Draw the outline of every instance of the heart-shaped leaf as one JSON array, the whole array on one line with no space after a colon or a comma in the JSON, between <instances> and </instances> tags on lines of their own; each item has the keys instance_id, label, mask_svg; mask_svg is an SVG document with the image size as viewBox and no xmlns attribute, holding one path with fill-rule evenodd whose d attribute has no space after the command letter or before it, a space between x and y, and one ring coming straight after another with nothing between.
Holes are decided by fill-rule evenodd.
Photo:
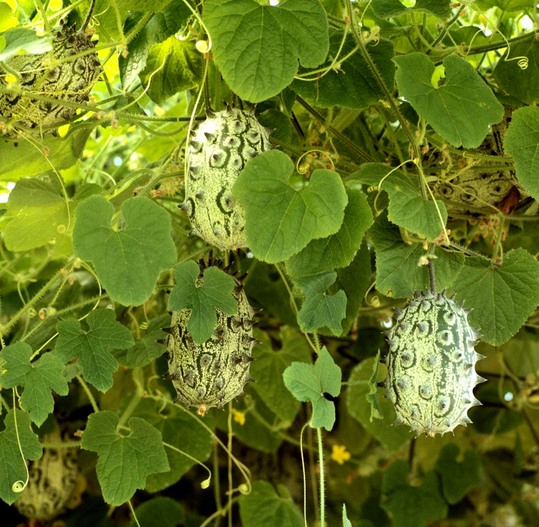
<instances>
[{"instance_id":1,"label":"heart-shaped leaf","mask_svg":"<svg viewBox=\"0 0 539 527\"><path fill-rule=\"evenodd\" d=\"M329 170L314 170L307 186L298 190L288 182L294 170L294 165L287 155L279 151L273 150L264 153L249 161L235 183L233 193L245 209L246 217L245 229L248 246L256 257L272 264L285 260L305 247L311 240L326 237L337 232L343 222L344 210L348 200L343 184L338 174Z\"/></svg>"},{"instance_id":2,"label":"heart-shaped leaf","mask_svg":"<svg viewBox=\"0 0 539 527\"><path fill-rule=\"evenodd\" d=\"M277 94L292 82L298 69L298 59L304 67L313 68L321 64L326 58L329 47L328 24L327 17L323 7L318 0L282 0L278 6L264 5L254 0L206 0L204 7L204 20L213 41L212 52L217 65L229 87L243 99L253 102L258 102L269 98Z\"/></svg>"},{"instance_id":3,"label":"heart-shaped leaf","mask_svg":"<svg viewBox=\"0 0 539 527\"><path fill-rule=\"evenodd\" d=\"M420 53L411 53L393 59L398 66L396 78L400 93L425 120L432 126L434 130L456 147L475 148L479 146L487 134L489 125L500 122L503 117L504 108L497 100L489 87L481 78L473 66L464 59L454 55L447 56L443 61L446 77L442 86L434 87L431 80L435 70L434 65L427 55Z\"/></svg>"}]
</instances>

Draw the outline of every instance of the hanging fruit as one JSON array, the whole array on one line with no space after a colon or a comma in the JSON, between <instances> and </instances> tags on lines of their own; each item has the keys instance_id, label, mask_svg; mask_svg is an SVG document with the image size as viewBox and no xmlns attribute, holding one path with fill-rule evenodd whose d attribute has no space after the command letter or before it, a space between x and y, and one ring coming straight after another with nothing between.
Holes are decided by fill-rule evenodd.
<instances>
[{"instance_id":1,"label":"hanging fruit","mask_svg":"<svg viewBox=\"0 0 539 527\"><path fill-rule=\"evenodd\" d=\"M271 131L263 127L254 116L254 108L246 111L228 106L225 110L219 112L207 111L207 119L199 126L187 150L185 189L185 200L180 206L188 215L193 228L192 233L200 237L209 244L223 250L228 250L246 247L244 228L245 222L244 208L232 196L232 187L247 161L259 154L272 148L269 138Z\"/></svg>"},{"instance_id":2,"label":"hanging fruit","mask_svg":"<svg viewBox=\"0 0 539 527\"><path fill-rule=\"evenodd\" d=\"M428 291L424 294L417 292L404 309L395 311L396 323L386 334L390 349L385 359L388 373L384 386L389 390L386 395L394 404L397 416L394 425L407 424L418 434L424 433L430 436L452 432L456 426L471 423L467 415L468 409L481 404L473 394L474 386L485 380L475 372L475 363L483 357L473 349L480 335L477 330L471 327L467 319L468 310L454 302L454 297L448 298L445 293L437 294Z\"/></svg>"}]
</instances>

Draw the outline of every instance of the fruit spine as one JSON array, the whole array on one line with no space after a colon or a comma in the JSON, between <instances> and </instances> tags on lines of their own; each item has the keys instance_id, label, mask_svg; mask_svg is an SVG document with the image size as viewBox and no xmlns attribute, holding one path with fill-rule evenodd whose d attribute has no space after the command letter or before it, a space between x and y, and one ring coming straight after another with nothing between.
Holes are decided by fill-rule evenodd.
<instances>
[{"instance_id":1,"label":"fruit spine","mask_svg":"<svg viewBox=\"0 0 539 527\"><path fill-rule=\"evenodd\" d=\"M232 187L247 161L260 153L272 148L269 138L271 131L263 127L254 116L254 108L246 111L228 106L225 110L219 112L207 111L208 118L198 127L186 153L185 201L179 206L188 214L193 228L192 232L219 249L226 250L247 247L244 230L245 220L244 208L232 196Z\"/></svg>"},{"instance_id":2,"label":"fruit spine","mask_svg":"<svg viewBox=\"0 0 539 527\"><path fill-rule=\"evenodd\" d=\"M19 93L7 94L0 94L0 113L3 123L10 122L17 127L46 129L55 127L75 116L78 108L63 105L62 101L79 104L88 100L90 91L101 73L101 66L96 52L87 53L72 60L65 60L92 49L96 44L90 40L83 23L83 29L77 32L73 27L60 26L52 29L54 35L52 54L55 62L48 64L50 53L36 55L15 55L6 62L10 68L18 73L20 78L18 89L29 94L24 96ZM38 100L30 98L32 93L54 99L59 102ZM0 86L6 87L6 75L0 75Z\"/></svg>"},{"instance_id":3,"label":"fruit spine","mask_svg":"<svg viewBox=\"0 0 539 527\"><path fill-rule=\"evenodd\" d=\"M257 311L249 305L241 280L233 276L235 283L232 293L237 303L238 309L236 315L228 315L217 308L217 322L212 335L207 341L201 344L195 343L187 328L191 310L189 309L173 312L171 328L165 331L169 333L167 340L169 371L167 378L172 381L178 397L177 402L183 403L186 407L195 406L201 416L211 407L221 408L231 400L240 395L245 395L244 390L245 383L254 382L249 373L252 349L258 342L253 336L253 318ZM196 286L202 285L203 277L202 271ZM205 265L201 263L201 271L205 269Z\"/></svg>"},{"instance_id":4,"label":"fruit spine","mask_svg":"<svg viewBox=\"0 0 539 527\"><path fill-rule=\"evenodd\" d=\"M417 435L424 433L432 437L439 433L452 432L456 426L472 423L467 414L468 409L481 404L473 394L474 387L485 380L476 373L474 366L483 357L473 349L480 335L467 321L469 310L454 302L454 297L448 298L444 293L438 295L428 291L424 294L416 292L413 298L404 309L395 311L396 324L386 334L390 349L385 359L388 372L384 385L388 391L386 395L394 404L397 416L394 425L407 424Z\"/></svg>"}]
</instances>

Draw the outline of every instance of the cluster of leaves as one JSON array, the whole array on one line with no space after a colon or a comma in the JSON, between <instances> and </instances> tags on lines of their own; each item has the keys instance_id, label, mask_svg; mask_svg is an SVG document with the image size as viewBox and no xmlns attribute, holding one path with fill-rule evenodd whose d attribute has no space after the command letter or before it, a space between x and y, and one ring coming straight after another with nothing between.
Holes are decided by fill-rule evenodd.
<instances>
[{"instance_id":1,"label":"cluster of leaves","mask_svg":"<svg viewBox=\"0 0 539 527\"><path fill-rule=\"evenodd\" d=\"M183 525L218 524L227 513L229 525L300 527L303 480L300 448L308 454L308 520L345 526L472 525L505 514L528 525L539 523L537 459L532 454L539 444L538 411L534 403L539 382L538 314L539 294L539 204L539 18L534 0L480 0L470 5L423 0L408 8L396 0L282 0L278 3L253 0L124 0L87 2L14 0L0 4L0 108L23 92L8 63L13 55L50 53L52 47L46 29L61 18L80 27L90 4L103 74L77 116L52 134L0 118L0 181L5 199L0 220L1 366L0 499L11 506L19 497L28 462L38 462L44 450L38 438L59 426L70 433L89 487L80 507L62 516L67 525ZM251 376L257 381L223 411L211 410L202 418L176 404L174 388L166 379L166 332L172 311L190 309L188 329L197 344L212 336L218 313L235 314L234 279L216 267L208 267L201 283L197 261L213 248L191 235L188 217L176 207L183 202L184 154L190 129L204 118L204 106L219 110L225 104L252 107L277 147L250 160L232 188L234 198L245 208L247 251L212 255L228 262L232 271L248 275L244 286L250 302L263 310L257 319ZM396 417L390 401L376 394L384 373L377 352L386 350L381 331L390 326L393 307L402 307L413 292L431 287L430 260L436 284L473 309L468 318L482 333L480 374L488 379L475 393L485 406L471 410L473 425L449 438L414 438L405 427L390 427ZM206 474L201 467L211 455L215 503L209 504ZM318 508L317 472L326 479L325 499ZM8 522L21 519L6 504ZM129 500L136 506L135 516L127 520ZM106 504L119 507L111 519ZM311 425L303 441L302 425Z\"/></svg>"}]
</instances>

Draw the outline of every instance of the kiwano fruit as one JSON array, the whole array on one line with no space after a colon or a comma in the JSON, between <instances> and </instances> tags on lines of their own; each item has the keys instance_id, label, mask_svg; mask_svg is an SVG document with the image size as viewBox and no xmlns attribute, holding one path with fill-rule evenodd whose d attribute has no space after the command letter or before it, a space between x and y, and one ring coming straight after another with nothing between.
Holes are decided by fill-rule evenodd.
<instances>
[{"instance_id":1,"label":"kiwano fruit","mask_svg":"<svg viewBox=\"0 0 539 527\"><path fill-rule=\"evenodd\" d=\"M50 62L50 53L35 55L30 54L14 56L7 60L8 66L19 73L20 79L18 88L23 91L36 94L57 100L58 102L39 100L17 94L0 94L0 116L3 123L11 122L15 127L36 128L45 131L49 128L54 128L75 116L77 109L63 105L62 101L78 104L88 101L90 92L101 72L101 66L96 52L91 52L74 59L56 63ZM52 29L54 37L52 44L55 61L64 60L94 48L95 44L85 30L76 32L74 27L61 26ZM6 88L6 74L1 74L0 79L0 87Z\"/></svg>"},{"instance_id":2,"label":"kiwano fruit","mask_svg":"<svg viewBox=\"0 0 539 527\"><path fill-rule=\"evenodd\" d=\"M76 492L77 482L79 471L76 448L46 448L41 458L30 463L28 485L14 504L19 513L29 518L43 522L47 522L55 518L66 508ZM42 443L61 443L63 438L57 429L54 433L43 435Z\"/></svg>"},{"instance_id":3,"label":"kiwano fruit","mask_svg":"<svg viewBox=\"0 0 539 527\"><path fill-rule=\"evenodd\" d=\"M190 309L173 312L171 328L165 330L168 334L167 343L169 371L166 378L172 381L178 396L177 402L181 402L187 407L194 406L198 408L198 412L201 416L211 407L221 408L231 400L240 395L245 395L244 390L245 383L254 382L249 373L252 349L258 342L253 336L253 318L257 311L250 306L240 279L233 276L235 283L232 293L237 303L237 315L228 315L217 308L217 323L211 337L202 344L195 343L187 328L187 324L191 313ZM201 273L197 282L197 286L201 285L204 277Z\"/></svg>"},{"instance_id":4,"label":"kiwano fruit","mask_svg":"<svg viewBox=\"0 0 539 527\"><path fill-rule=\"evenodd\" d=\"M199 126L186 152L185 200L180 206L188 215L193 229L191 233L200 237L209 244L223 250L246 247L244 228L245 222L244 208L232 196L232 188L237 178L248 160L272 148L269 138L271 131L263 127L254 116L254 108L246 111L228 106L225 110L219 112L207 111L208 118Z\"/></svg>"},{"instance_id":5,"label":"kiwano fruit","mask_svg":"<svg viewBox=\"0 0 539 527\"><path fill-rule=\"evenodd\" d=\"M482 404L474 397L473 388L484 379L475 372L475 363L483 357L473 349L480 335L467 321L469 310L454 302L454 297L448 298L444 293L438 295L428 291L424 294L416 292L413 298L404 309L395 311L396 324L386 334L390 349L385 359L388 372L384 385L388 391L386 395L394 405L398 417L393 425L406 424L418 435L424 433L430 436L452 432L456 426L471 423L467 415L469 408Z\"/></svg>"}]
</instances>

